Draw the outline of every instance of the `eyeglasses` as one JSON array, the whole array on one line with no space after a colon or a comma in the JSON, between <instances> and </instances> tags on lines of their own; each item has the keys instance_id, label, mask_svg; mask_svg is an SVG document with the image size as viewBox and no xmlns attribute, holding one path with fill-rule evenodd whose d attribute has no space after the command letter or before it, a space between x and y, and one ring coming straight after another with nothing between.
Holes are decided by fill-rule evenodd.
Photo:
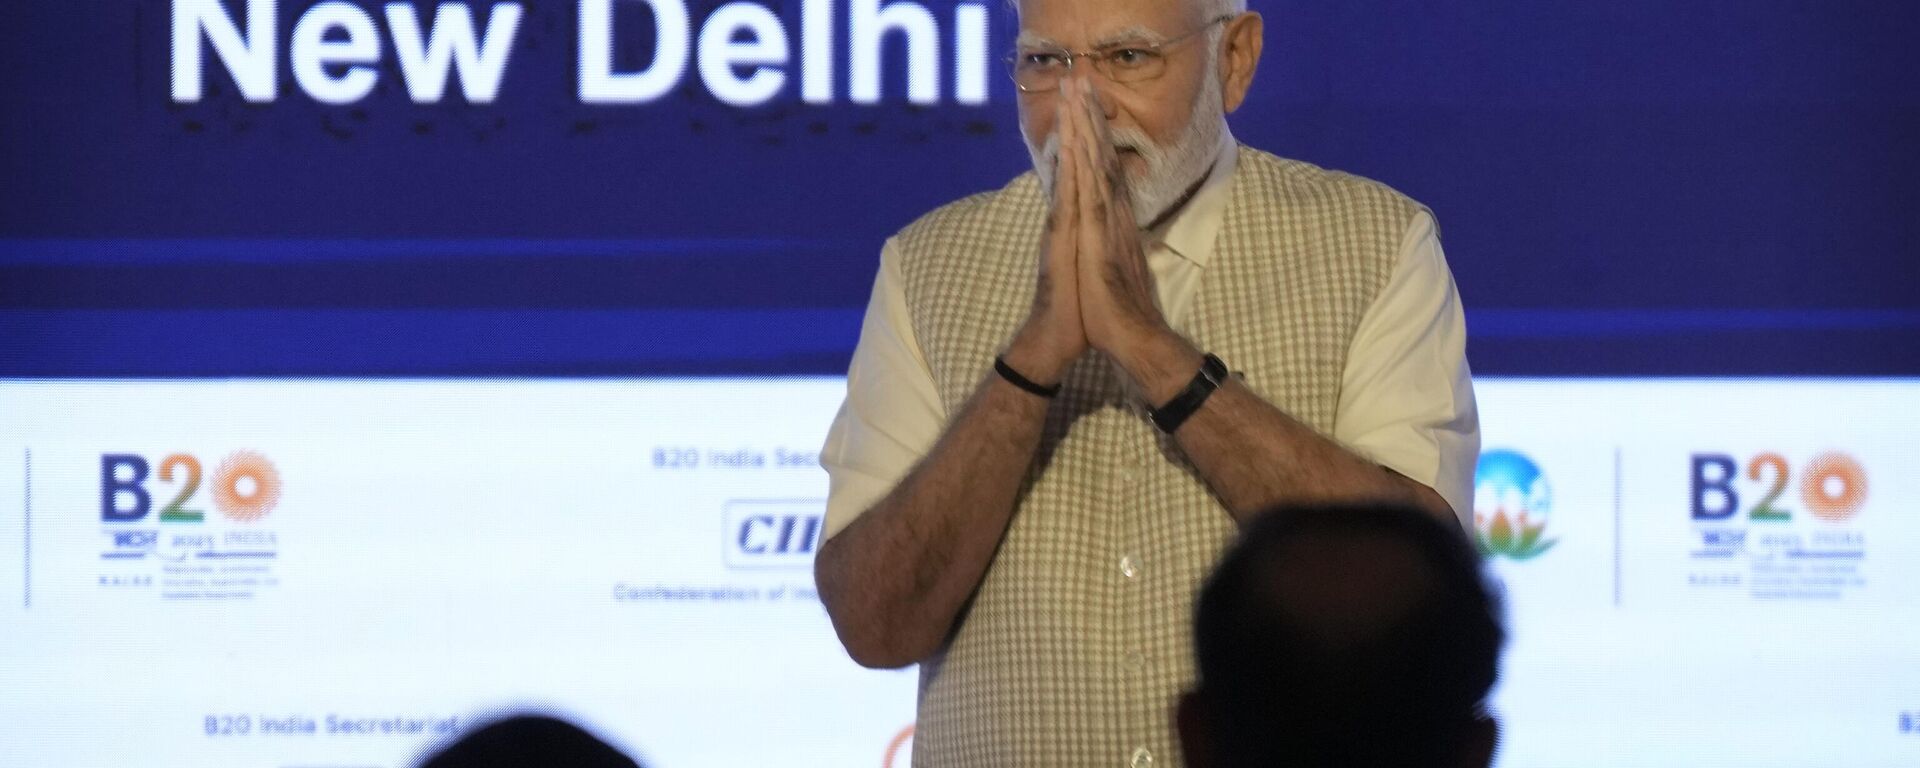
<instances>
[{"instance_id":1,"label":"eyeglasses","mask_svg":"<svg viewBox=\"0 0 1920 768\"><path fill-rule=\"evenodd\" d=\"M1195 30L1159 42L1129 41L1110 44L1091 51L1074 52L1056 48L1041 48L1017 51L1006 59L1012 79L1022 92L1035 93L1057 90L1060 82L1072 69L1076 59L1087 59L1101 75L1114 83L1131 83L1154 79L1164 73L1166 66L1166 48L1205 32L1216 25L1234 18L1232 14L1216 17Z\"/></svg>"}]
</instances>

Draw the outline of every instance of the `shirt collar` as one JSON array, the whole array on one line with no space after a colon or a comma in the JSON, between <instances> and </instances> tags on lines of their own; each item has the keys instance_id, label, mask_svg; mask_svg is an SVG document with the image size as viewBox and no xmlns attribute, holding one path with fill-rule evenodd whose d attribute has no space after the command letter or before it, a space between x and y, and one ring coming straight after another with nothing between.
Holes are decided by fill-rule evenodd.
<instances>
[{"instance_id":1,"label":"shirt collar","mask_svg":"<svg viewBox=\"0 0 1920 768\"><path fill-rule=\"evenodd\" d=\"M1197 266L1205 267L1211 257L1230 197L1231 181L1237 166L1238 144L1230 132L1223 130L1215 160L1206 179L1185 206L1166 222L1149 235L1151 240L1164 244L1170 251Z\"/></svg>"}]
</instances>

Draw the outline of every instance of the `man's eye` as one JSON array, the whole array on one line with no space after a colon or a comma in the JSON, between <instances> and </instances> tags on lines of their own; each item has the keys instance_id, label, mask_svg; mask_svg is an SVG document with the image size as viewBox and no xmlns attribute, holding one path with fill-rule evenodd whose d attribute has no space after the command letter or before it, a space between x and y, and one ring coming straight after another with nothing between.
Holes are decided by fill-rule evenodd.
<instances>
[{"instance_id":1,"label":"man's eye","mask_svg":"<svg viewBox=\"0 0 1920 768\"><path fill-rule=\"evenodd\" d=\"M1124 67L1135 67L1147 64L1157 57L1156 53L1148 49L1136 48L1121 48L1109 52L1106 57L1113 64Z\"/></svg>"},{"instance_id":2,"label":"man's eye","mask_svg":"<svg viewBox=\"0 0 1920 768\"><path fill-rule=\"evenodd\" d=\"M1047 69L1062 66L1065 58L1056 53L1047 53L1037 52L1024 54L1021 60L1022 67L1033 69Z\"/></svg>"}]
</instances>

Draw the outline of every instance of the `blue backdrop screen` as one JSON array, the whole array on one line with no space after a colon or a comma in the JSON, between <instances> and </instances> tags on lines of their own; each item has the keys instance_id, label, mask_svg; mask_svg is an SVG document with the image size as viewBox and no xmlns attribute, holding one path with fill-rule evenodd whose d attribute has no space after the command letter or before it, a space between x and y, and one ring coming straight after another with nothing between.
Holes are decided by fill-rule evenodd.
<instances>
[{"instance_id":1,"label":"blue backdrop screen","mask_svg":"<svg viewBox=\"0 0 1920 768\"><path fill-rule=\"evenodd\" d=\"M15 376L436 375L615 375L843 372L883 238L936 204L1002 184L1027 164L1001 59L1015 21L999 2L909 2L891 25L859 29L864 6L823 0L768 2L752 14L703 0L403 4L411 29L379 5L225 0L137 0L119 3L12 3L4 13L0 170L0 320L10 329L0 374ZM1433 206L1470 316L1472 362L1479 373L1540 375L1899 374L1920 370L1920 151L1920 71L1911 52L1920 15L1906 3L1418 3L1265 2L1267 52L1248 104L1232 120L1237 137L1256 147L1382 180ZM432 68L404 55L471 16L474 62L450 45L451 73L432 91ZM730 63L725 46L758 42L762 64ZM182 41L199 61L181 83Z\"/></svg>"}]
</instances>

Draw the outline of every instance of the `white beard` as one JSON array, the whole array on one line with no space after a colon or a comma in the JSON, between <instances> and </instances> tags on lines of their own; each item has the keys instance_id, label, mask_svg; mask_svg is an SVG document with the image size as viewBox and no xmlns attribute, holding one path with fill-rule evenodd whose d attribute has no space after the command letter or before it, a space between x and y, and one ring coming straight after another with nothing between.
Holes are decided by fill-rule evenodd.
<instances>
[{"instance_id":1,"label":"white beard","mask_svg":"<svg viewBox=\"0 0 1920 768\"><path fill-rule=\"evenodd\" d=\"M1137 223L1143 227L1161 218L1191 190L1211 168L1224 132L1224 108L1215 65L1209 65L1201 92L1196 95L1187 125L1170 148L1162 148L1141 130L1132 126L1110 126L1110 135L1116 150L1129 149L1137 151L1146 164L1146 170L1139 174L1128 173L1128 192ZM1043 146L1035 146L1022 121L1022 132L1035 169L1045 190L1051 196L1059 148L1059 134L1056 129Z\"/></svg>"}]
</instances>

